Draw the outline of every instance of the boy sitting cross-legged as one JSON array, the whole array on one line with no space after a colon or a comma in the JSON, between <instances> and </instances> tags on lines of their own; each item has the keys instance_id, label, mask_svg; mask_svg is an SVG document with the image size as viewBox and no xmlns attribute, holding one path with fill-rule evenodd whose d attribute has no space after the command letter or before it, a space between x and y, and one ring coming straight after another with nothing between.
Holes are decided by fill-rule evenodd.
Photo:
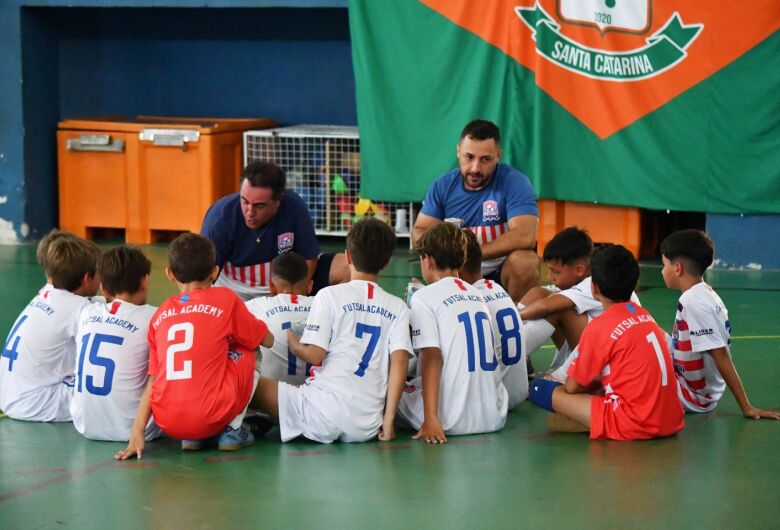
<instances>
[{"instance_id":1,"label":"boy sitting cross-legged","mask_svg":"<svg viewBox=\"0 0 780 530\"><path fill-rule=\"evenodd\" d=\"M268 413L279 421L281 440L285 442L300 436L322 443L366 441L378 436L380 440L392 440L395 435L393 424L408 365L408 357L412 353L409 335L409 311L402 300L384 291L377 283L378 273L388 265L396 244L395 234L387 224L375 219L365 219L354 224L347 236L345 256L351 272L351 282L321 289L314 298L304 332L300 338L291 331L287 332L290 351L302 362L312 364L311 376L299 387L262 376L251 404L252 408Z\"/></svg>"},{"instance_id":2,"label":"boy sitting cross-legged","mask_svg":"<svg viewBox=\"0 0 780 530\"><path fill-rule=\"evenodd\" d=\"M662 331L648 312L630 300L639 276L639 267L632 254L621 245L607 245L595 249L590 258L593 296L603 304L604 313L589 322L583 331L579 344L579 355L572 361L565 384L545 379L534 379L530 385L529 400L547 410L557 412L589 430L591 439L635 440L671 436L684 427L684 414L678 398L671 357Z\"/></svg>"},{"instance_id":3,"label":"boy sitting cross-legged","mask_svg":"<svg viewBox=\"0 0 780 530\"><path fill-rule=\"evenodd\" d=\"M79 353L76 365L76 382L70 408L74 425L78 432L90 439L114 441L128 441L137 408L148 379L149 348L147 339L149 323L156 308L146 304L151 263L140 249L122 245L106 251L97 264L102 289L108 301L87 305L81 312L76 340ZM145 429L145 440L151 440L163 434L154 422L150 420Z\"/></svg>"},{"instance_id":4,"label":"boy sitting cross-legged","mask_svg":"<svg viewBox=\"0 0 780 530\"><path fill-rule=\"evenodd\" d=\"M493 334L497 358L501 362L502 381L508 392L508 407L511 411L528 397L528 380L524 328L516 307L509 294L499 285L491 280L483 278L481 270L482 253L476 237L471 231L464 230L467 240L466 260L460 271L460 278L471 284L482 293L485 303L490 311L493 327Z\"/></svg>"},{"instance_id":5,"label":"boy sitting cross-legged","mask_svg":"<svg viewBox=\"0 0 780 530\"><path fill-rule=\"evenodd\" d=\"M71 421L69 406L73 395L74 369L76 361L76 345L75 340L79 314L82 308L90 303L99 286L97 267L100 251L94 243L68 233L56 231L43 238L38 249L38 259L44 269L47 283L21 313L12 327L0 356L0 409L10 418L29 421Z\"/></svg>"},{"instance_id":6,"label":"boy sitting cross-legged","mask_svg":"<svg viewBox=\"0 0 780 530\"><path fill-rule=\"evenodd\" d=\"M169 297L159 308L151 320L148 336L150 350L149 381L140 402L127 448L117 453L115 458L124 460L136 454L141 458L144 446L144 432L151 414L165 433L182 441L182 448L186 450L201 449L208 438L218 435L217 443L219 450L235 450L253 443L253 435L241 425L248 403L259 376L255 369L255 351L260 344L269 347L273 344L273 337L264 323L253 316L239 297L228 288L211 286L218 273L213 243L199 235L184 232L169 245L166 273L169 279L177 284L180 294Z\"/></svg>"},{"instance_id":7,"label":"boy sitting cross-legged","mask_svg":"<svg viewBox=\"0 0 780 530\"><path fill-rule=\"evenodd\" d=\"M310 365L297 359L288 349L286 329L292 329L295 324L306 322L314 298L306 295L311 291L312 282L308 277L308 266L306 260L296 252L287 252L276 257L271 263L270 297L262 296L246 302L247 308L258 318L264 321L275 338L272 348L261 348L262 354L261 375L295 385L301 385L308 376Z\"/></svg>"},{"instance_id":8,"label":"boy sitting cross-legged","mask_svg":"<svg viewBox=\"0 0 780 530\"><path fill-rule=\"evenodd\" d=\"M421 376L407 384L399 406L399 418L419 431L412 437L431 443L446 443L447 435L472 434L497 431L505 425L508 407L508 392L501 381L501 372L494 345L490 312L480 291L458 277L459 270L464 264L467 240L464 232L452 224L443 221L429 228L416 242L415 251L421 256L421 272L428 285L415 292L411 300L411 314L413 345L420 353Z\"/></svg>"}]
</instances>

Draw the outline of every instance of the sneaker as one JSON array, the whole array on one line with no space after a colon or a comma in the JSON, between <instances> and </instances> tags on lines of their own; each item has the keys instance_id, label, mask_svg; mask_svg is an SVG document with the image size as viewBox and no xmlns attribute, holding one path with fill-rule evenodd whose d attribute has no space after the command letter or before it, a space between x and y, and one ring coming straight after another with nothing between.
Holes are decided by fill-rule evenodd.
<instances>
[{"instance_id":1,"label":"sneaker","mask_svg":"<svg viewBox=\"0 0 780 530\"><path fill-rule=\"evenodd\" d=\"M204 445L204 440L181 440L181 446L182 450L189 451L197 451L203 449Z\"/></svg>"},{"instance_id":2,"label":"sneaker","mask_svg":"<svg viewBox=\"0 0 780 530\"><path fill-rule=\"evenodd\" d=\"M246 428L242 425L239 429L234 429L228 426L225 429L219 436L217 441L218 449L221 451L234 451L250 445L254 443L254 437L250 430Z\"/></svg>"},{"instance_id":3,"label":"sneaker","mask_svg":"<svg viewBox=\"0 0 780 530\"><path fill-rule=\"evenodd\" d=\"M264 436L267 432L273 428L275 423L268 415L261 414L250 416L246 416L244 419L244 424L256 438Z\"/></svg>"}]
</instances>

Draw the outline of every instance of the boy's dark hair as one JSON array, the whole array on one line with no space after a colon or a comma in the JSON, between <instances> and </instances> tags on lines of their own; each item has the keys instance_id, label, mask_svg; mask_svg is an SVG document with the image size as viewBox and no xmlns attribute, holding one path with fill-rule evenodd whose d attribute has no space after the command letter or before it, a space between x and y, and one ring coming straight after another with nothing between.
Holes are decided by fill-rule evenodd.
<instances>
[{"instance_id":1,"label":"boy's dark hair","mask_svg":"<svg viewBox=\"0 0 780 530\"><path fill-rule=\"evenodd\" d=\"M59 237L50 241L46 250L46 256L43 261L45 265L44 269L47 276L51 278L52 284L55 288L64 289L70 292L77 290L80 286L85 274L96 275L97 265L101 252L94 242L85 240L72 234L72 237Z\"/></svg>"},{"instance_id":2,"label":"boy's dark hair","mask_svg":"<svg viewBox=\"0 0 780 530\"><path fill-rule=\"evenodd\" d=\"M74 238L79 237L74 234L60 230L55 228L50 231L39 243L36 250L36 259L40 266L45 270L47 265L46 260L49 245L54 241L61 238Z\"/></svg>"},{"instance_id":3,"label":"boy's dark hair","mask_svg":"<svg viewBox=\"0 0 780 530\"><path fill-rule=\"evenodd\" d=\"M244 169L241 176L241 183L245 178L252 187L271 188L273 199L280 199L284 193L286 185L286 179L285 172L273 162L265 161L255 161L248 164Z\"/></svg>"},{"instance_id":4,"label":"boy's dark hair","mask_svg":"<svg viewBox=\"0 0 780 530\"><path fill-rule=\"evenodd\" d=\"M103 291L107 294L113 296L122 293L134 294L139 291L143 277L149 275L151 271L151 262L138 247L122 245L106 251L101 257L98 263L98 271Z\"/></svg>"},{"instance_id":5,"label":"boy's dark hair","mask_svg":"<svg viewBox=\"0 0 780 530\"><path fill-rule=\"evenodd\" d=\"M497 145L500 145L500 131L496 124L487 120L479 119L475 119L467 124L462 131L460 138L461 141L468 136L475 140L481 140L493 139Z\"/></svg>"},{"instance_id":6,"label":"boy's dark hair","mask_svg":"<svg viewBox=\"0 0 780 530\"><path fill-rule=\"evenodd\" d=\"M169 267L176 280L180 283L189 283L199 281L204 281L210 278L216 261L215 245L208 239L198 234L190 233L182 233L171 242L168 249L168 257Z\"/></svg>"},{"instance_id":7,"label":"boy's dark hair","mask_svg":"<svg viewBox=\"0 0 780 530\"><path fill-rule=\"evenodd\" d=\"M441 222L434 225L424 232L415 245L414 249L419 255L433 257L438 269L461 269L465 261L466 256L467 240L464 231L447 222Z\"/></svg>"},{"instance_id":8,"label":"boy's dark hair","mask_svg":"<svg viewBox=\"0 0 780 530\"><path fill-rule=\"evenodd\" d=\"M559 261L564 265L569 265L578 260L585 259L587 260L593 250L593 242L586 230L573 226L565 228L556 234L546 245L543 252L543 260L546 262Z\"/></svg>"},{"instance_id":9,"label":"boy's dark hair","mask_svg":"<svg viewBox=\"0 0 780 530\"><path fill-rule=\"evenodd\" d=\"M639 279L639 266L631 252L621 245L608 244L595 248L590 258L590 263L593 283L597 285L603 296L616 303L629 301Z\"/></svg>"},{"instance_id":10,"label":"boy's dark hair","mask_svg":"<svg viewBox=\"0 0 780 530\"><path fill-rule=\"evenodd\" d=\"M461 269L469 275L481 275L481 269L482 255L481 248L475 234L469 230L463 230L466 240L466 255L464 263Z\"/></svg>"},{"instance_id":11,"label":"boy's dark hair","mask_svg":"<svg viewBox=\"0 0 780 530\"><path fill-rule=\"evenodd\" d=\"M660 253L671 261L684 261L686 268L692 275L700 277L713 262L714 254L714 244L704 231L693 229L685 229L673 233L665 238L660 245Z\"/></svg>"},{"instance_id":12,"label":"boy's dark hair","mask_svg":"<svg viewBox=\"0 0 780 530\"><path fill-rule=\"evenodd\" d=\"M392 228L387 224L375 218L366 218L355 223L348 233L346 240L346 248L350 253L354 267L358 271L371 274L378 274L389 262L396 245L396 235Z\"/></svg>"},{"instance_id":13,"label":"boy's dark hair","mask_svg":"<svg viewBox=\"0 0 780 530\"><path fill-rule=\"evenodd\" d=\"M309 274L308 265L305 259L300 255L294 252L287 252L277 256L272 260L271 265L272 277L278 278L291 284L296 284L307 279Z\"/></svg>"}]
</instances>

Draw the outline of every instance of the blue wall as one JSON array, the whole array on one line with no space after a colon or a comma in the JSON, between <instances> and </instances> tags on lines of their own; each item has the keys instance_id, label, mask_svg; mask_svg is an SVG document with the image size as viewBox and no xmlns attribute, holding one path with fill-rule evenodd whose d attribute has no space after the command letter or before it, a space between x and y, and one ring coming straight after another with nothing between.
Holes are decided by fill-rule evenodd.
<instances>
[{"instance_id":1,"label":"blue wall","mask_svg":"<svg viewBox=\"0 0 780 530\"><path fill-rule=\"evenodd\" d=\"M121 8L62 7L63 1L37 2L35 6L0 6L0 68L7 73L0 81L0 210L0 240L9 240L7 222L11 222L16 236L38 237L57 224L56 121L68 117L125 114L228 117L272 117L283 124L304 123L357 124L346 0L259 2L217 2L225 9L154 7ZM94 5L115 5L119 2L81 2ZM130 2L144 7L161 3L148 2Z\"/></svg>"},{"instance_id":2,"label":"blue wall","mask_svg":"<svg viewBox=\"0 0 780 530\"><path fill-rule=\"evenodd\" d=\"M715 259L716 258L715 268L780 269L780 216L774 215L731 215L709 214L707 218L706 230L716 245Z\"/></svg>"}]
</instances>

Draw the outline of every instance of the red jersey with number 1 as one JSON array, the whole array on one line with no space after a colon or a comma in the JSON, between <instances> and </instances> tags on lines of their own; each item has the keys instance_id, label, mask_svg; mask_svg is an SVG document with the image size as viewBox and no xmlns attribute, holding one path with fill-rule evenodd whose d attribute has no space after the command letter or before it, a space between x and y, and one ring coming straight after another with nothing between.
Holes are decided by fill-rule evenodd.
<instances>
[{"instance_id":1,"label":"red jersey with number 1","mask_svg":"<svg viewBox=\"0 0 780 530\"><path fill-rule=\"evenodd\" d=\"M630 302L611 305L604 313L587 324L578 345L579 353L567 374L581 385L586 386L599 377L605 390L604 396L594 396L591 402L590 439L634 440L670 436L684 427L684 413L677 396L677 385L670 353L663 332L648 312L636 304Z\"/></svg>"},{"instance_id":2,"label":"red jersey with number 1","mask_svg":"<svg viewBox=\"0 0 780 530\"><path fill-rule=\"evenodd\" d=\"M161 305L151 320L148 337L150 349L149 374L156 377L152 386L151 407L156 423L173 438L197 440L216 435L245 408L251 396L254 380L255 350L268 332L268 327L249 312L240 298L226 287L212 287L171 296Z\"/></svg>"}]
</instances>

